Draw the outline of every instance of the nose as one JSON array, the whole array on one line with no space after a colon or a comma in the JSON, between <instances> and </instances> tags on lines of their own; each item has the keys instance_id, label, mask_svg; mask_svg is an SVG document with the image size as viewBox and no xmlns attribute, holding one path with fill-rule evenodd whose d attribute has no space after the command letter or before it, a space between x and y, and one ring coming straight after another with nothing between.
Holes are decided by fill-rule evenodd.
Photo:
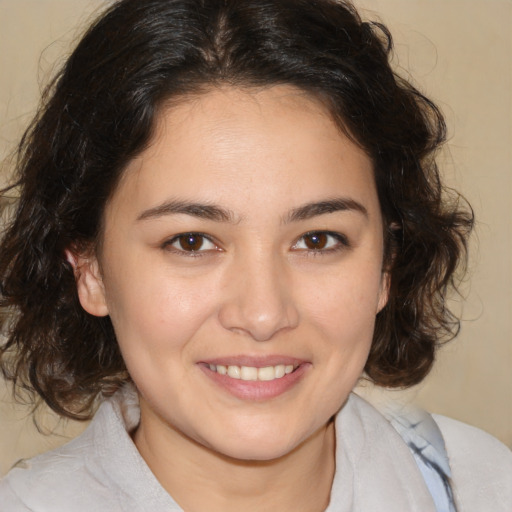
<instances>
[{"instance_id":1,"label":"nose","mask_svg":"<svg viewBox=\"0 0 512 512\"><path fill-rule=\"evenodd\" d=\"M224 328L234 332L249 336L256 341L264 341L271 340L276 334L297 327L299 320L299 313L293 298L293 291L287 271L273 259L269 257L247 259L236 265L236 269L232 268L225 287L226 297L219 311L219 319Z\"/></svg>"}]
</instances>

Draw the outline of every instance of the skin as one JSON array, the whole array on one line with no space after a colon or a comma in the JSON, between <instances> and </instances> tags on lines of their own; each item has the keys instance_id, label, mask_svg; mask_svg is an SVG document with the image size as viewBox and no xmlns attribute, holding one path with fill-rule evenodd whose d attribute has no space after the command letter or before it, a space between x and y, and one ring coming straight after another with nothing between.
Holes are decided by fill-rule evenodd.
<instances>
[{"instance_id":1,"label":"skin","mask_svg":"<svg viewBox=\"0 0 512 512\"><path fill-rule=\"evenodd\" d=\"M310 512L326 508L334 471L334 417L361 375L370 348L376 315L387 301L387 279L382 270L383 226L370 158L341 132L318 102L290 86L255 90L220 88L184 101L160 113L153 143L128 166L106 210L100 258L77 256L79 297L85 310L97 316L110 314L126 364L140 395L141 422L134 435L135 445L160 482L186 511L299 509ZM294 359L300 368L299 378L270 398L254 383L247 397L216 382L204 361L221 362L242 357L262 364L281 358ZM204 233L207 238L195 237L199 250L193 251L177 236L186 233ZM187 206L191 203L211 207L202 210Z\"/></svg>"}]
</instances>

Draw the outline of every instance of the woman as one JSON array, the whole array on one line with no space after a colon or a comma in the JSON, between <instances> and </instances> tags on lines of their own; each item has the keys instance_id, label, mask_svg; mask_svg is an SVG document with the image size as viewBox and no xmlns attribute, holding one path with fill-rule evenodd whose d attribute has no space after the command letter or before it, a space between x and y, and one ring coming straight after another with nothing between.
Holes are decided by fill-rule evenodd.
<instances>
[{"instance_id":1,"label":"woman","mask_svg":"<svg viewBox=\"0 0 512 512\"><path fill-rule=\"evenodd\" d=\"M451 478L445 454L471 468L479 458L453 449L449 439L467 436L469 431L443 418L395 416L388 420L350 392L364 371L377 385L397 387L419 383L431 369L437 344L456 333L458 323L445 306L447 294L454 285L454 273L463 258L473 217L443 191L433 156L445 137L444 120L435 105L390 70L388 59L392 39L383 25L363 23L351 5L337 1L266 0L120 0L101 16L80 42L46 96L42 109L20 144L18 172L19 203L2 241L0 264L2 307L15 312L6 329L2 360L5 377L37 394L60 415L86 419L99 407L87 432L65 447L17 465L0 484L0 499L6 511L60 510L208 510L425 511L490 506L493 511L511 509L511 453L481 432L474 435L496 468L496 475L476 466L469 476ZM469 492L475 481L487 489L478 504Z\"/></svg>"}]
</instances>

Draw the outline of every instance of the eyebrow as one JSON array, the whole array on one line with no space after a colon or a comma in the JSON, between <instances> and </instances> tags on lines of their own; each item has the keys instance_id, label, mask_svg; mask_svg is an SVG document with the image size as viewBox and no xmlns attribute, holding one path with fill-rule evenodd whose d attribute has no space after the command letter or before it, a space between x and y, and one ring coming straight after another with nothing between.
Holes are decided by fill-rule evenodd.
<instances>
[{"instance_id":1,"label":"eyebrow","mask_svg":"<svg viewBox=\"0 0 512 512\"><path fill-rule=\"evenodd\" d=\"M226 222L235 223L235 214L231 211L215 205L182 201L176 201L172 200L144 211L137 217L137 221L151 219L155 219L164 216L178 214L184 214L203 219L221 222Z\"/></svg>"},{"instance_id":2,"label":"eyebrow","mask_svg":"<svg viewBox=\"0 0 512 512\"><path fill-rule=\"evenodd\" d=\"M354 211L362 214L368 219L368 210L359 202L349 198L334 198L332 199L309 203L292 210L284 217L284 222L287 223L302 221L310 219L317 216L343 211Z\"/></svg>"},{"instance_id":3,"label":"eyebrow","mask_svg":"<svg viewBox=\"0 0 512 512\"><path fill-rule=\"evenodd\" d=\"M137 217L137 221L152 219L156 219L165 216L179 214L189 215L198 218L219 222L236 223L236 216L232 211L213 204L191 202L185 201L171 200L162 204L144 211ZM358 212L368 217L367 209L360 203L350 198L336 198L316 202L312 202L293 209L284 216L284 224L307 220L321 215L344 211L353 211Z\"/></svg>"}]
</instances>

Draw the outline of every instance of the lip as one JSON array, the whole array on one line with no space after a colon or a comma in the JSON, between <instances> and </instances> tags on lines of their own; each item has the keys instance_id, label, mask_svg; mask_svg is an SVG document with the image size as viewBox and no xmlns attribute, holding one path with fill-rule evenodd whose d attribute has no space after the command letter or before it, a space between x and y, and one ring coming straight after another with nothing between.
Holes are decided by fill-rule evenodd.
<instances>
[{"instance_id":1,"label":"lip","mask_svg":"<svg viewBox=\"0 0 512 512\"><path fill-rule=\"evenodd\" d=\"M280 355L255 356L245 355L236 355L234 356L220 357L212 359L208 359L200 361L199 364L211 365L223 365L227 366L231 365L240 366L249 366L259 368L270 366L275 366L281 364L299 366L306 363L305 360L288 356Z\"/></svg>"},{"instance_id":2,"label":"lip","mask_svg":"<svg viewBox=\"0 0 512 512\"><path fill-rule=\"evenodd\" d=\"M309 362L293 357L276 355L261 357L245 356L241 355L205 360L197 363L200 369L209 380L226 392L239 399L253 401L264 401L279 397L293 388L301 381L311 366ZM259 368L280 365L292 365L297 368L292 372L272 381L246 381L219 374L209 368L209 364L214 365L237 366L249 366Z\"/></svg>"}]
</instances>

